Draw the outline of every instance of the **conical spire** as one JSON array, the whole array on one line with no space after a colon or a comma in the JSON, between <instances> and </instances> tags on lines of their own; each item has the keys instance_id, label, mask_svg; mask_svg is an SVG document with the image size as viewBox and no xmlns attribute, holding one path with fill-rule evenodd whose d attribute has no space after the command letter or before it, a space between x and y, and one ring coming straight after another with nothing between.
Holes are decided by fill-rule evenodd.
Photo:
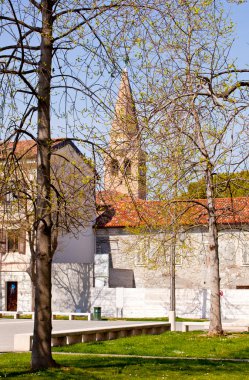
<instances>
[{"instance_id":1,"label":"conical spire","mask_svg":"<svg viewBox=\"0 0 249 380\"><path fill-rule=\"evenodd\" d=\"M111 142L118 144L128 142L133 138L137 136L139 131L134 100L132 94L128 75L127 70L123 70L115 109L115 114L112 126L111 133Z\"/></svg>"},{"instance_id":2,"label":"conical spire","mask_svg":"<svg viewBox=\"0 0 249 380\"><path fill-rule=\"evenodd\" d=\"M129 195L133 194L136 198L146 199L146 157L141 148L141 137L139 130L134 100L132 94L127 71L123 70L115 110L115 114L110 134L109 154L106 156L105 169L105 189L114 191Z\"/></svg>"}]
</instances>

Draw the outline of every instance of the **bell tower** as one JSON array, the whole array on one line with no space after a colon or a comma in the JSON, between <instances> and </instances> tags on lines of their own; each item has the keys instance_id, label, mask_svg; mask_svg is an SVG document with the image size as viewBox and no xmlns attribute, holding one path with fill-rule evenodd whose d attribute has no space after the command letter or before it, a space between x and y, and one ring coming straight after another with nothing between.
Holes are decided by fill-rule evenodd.
<instances>
[{"instance_id":1,"label":"bell tower","mask_svg":"<svg viewBox=\"0 0 249 380\"><path fill-rule=\"evenodd\" d=\"M127 71L123 70L115 109L115 113L110 134L109 154L106 158L105 165L105 189L115 191L142 199L146 199L146 156L141 147L141 136L138 124L134 100L132 94Z\"/></svg>"}]
</instances>

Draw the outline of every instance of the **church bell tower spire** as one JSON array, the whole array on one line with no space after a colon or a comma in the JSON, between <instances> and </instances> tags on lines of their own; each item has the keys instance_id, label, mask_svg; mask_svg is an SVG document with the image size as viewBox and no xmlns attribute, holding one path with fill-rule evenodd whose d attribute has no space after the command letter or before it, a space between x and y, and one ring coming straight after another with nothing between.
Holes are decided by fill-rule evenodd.
<instances>
[{"instance_id":1,"label":"church bell tower spire","mask_svg":"<svg viewBox=\"0 0 249 380\"><path fill-rule=\"evenodd\" d=\"M142 199L146 198L146 166L145 154L141 147L141 136L139 128L135 105L127 71L123 70L116 104L114 117L110 134L109 155L106 159L105 166L105 189L115 191Z\"/></svg>"}]
</instances>

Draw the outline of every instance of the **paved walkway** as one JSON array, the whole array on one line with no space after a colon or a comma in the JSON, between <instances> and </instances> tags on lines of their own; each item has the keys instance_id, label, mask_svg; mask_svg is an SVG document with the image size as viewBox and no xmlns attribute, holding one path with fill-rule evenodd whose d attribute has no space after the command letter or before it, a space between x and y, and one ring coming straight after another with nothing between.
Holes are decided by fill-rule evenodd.
<instances>
[{"instance_id":1,"label":"paved walkway","mask_svg":"<svg viewBox=\"0 0 249 380\"><path fill-rule=\"evenodd\" d=\"M1 319L0 317L0 352L8 352L13 351L14 347L14 335L24 333L33 333L33 320L27 320ZM127 326L136 325L147 323L142 321L89 321L75 320L71 321L65 320L53 320L53 332L70 329L79 329L99 327L108 326L122 325ZM242 326L246 321L230 321L233 326L234 322L237 326ZM181 331L182 322L176 322L176 330ZM237 328L232 328L226 329L232 331L244 331L239 327ZM191 327L190 330L195 330L200 329L200 327Z\"/></svg>"},{"instance_id":2,"label":"paved walkway","mask_svg":"<svg viewBox=\"0 0 249 380\"><path fill-rule=\"evenodd\" d=\"M26 320L18 319L20 320L8 319L0 319L0 352L9 352L14 350L14 334L33 333L33 320ZM65 320L53 320L53 332L58 332L64 330L89 329L89 328L104 327L125 326L131 326L143 324L143 325L147 323L142 321L93 321L71 320L73 321Z\"/></svg>"}]
</instances>

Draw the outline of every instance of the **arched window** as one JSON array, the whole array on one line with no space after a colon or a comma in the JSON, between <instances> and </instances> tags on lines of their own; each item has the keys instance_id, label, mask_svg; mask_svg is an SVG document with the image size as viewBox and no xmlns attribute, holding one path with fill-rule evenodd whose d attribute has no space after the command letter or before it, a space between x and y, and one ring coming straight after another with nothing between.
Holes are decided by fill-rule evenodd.
<instances>
[{"instance_id":1,"label":"arched window","mask_svg":"<svg viewBox=\"0 0 249 380\"><path fill-rule=\"evenodd\" d=\"M131 161L129 159L125 159L124 162L124 171L125 175L130 176L131 174Z\"/></svg>"},{"instance_id":2,"label":"arched window","mask_svg":"<svg viewBox=\"0 0 249 380\"><path fill-rule=\"evenodd\" d=\"M116 176L118 175L119 165L118 160L116 159L112 159L111 164L111 175Z\"/></svg>"}]
</instances>

